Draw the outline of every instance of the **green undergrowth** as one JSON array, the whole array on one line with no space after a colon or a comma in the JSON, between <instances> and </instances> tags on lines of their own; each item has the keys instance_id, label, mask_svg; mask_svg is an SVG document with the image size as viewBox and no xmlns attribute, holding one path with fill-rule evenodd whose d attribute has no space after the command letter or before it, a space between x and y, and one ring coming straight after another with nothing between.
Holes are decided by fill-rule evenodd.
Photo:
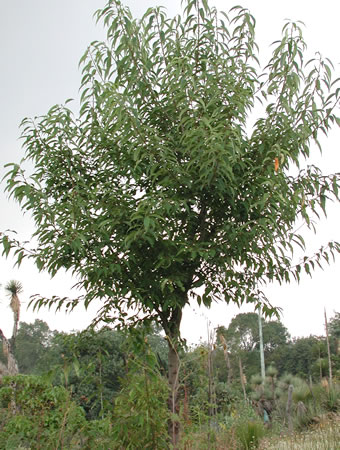
<instances>
[{"instance_id":1,"label":"green undergrowth","mask_svg":"<svg viewBox=\"0 0 340 450\"><path fill-rule=\"evenodd\" d=\"M260 446L260 450L339 450L340 446L340 415L327 420L316 426L312 426L302 431L293 433L264 439Z\"/></svg>"},{"instance_id":2,"label":"green undergrowth","mask_svg":"<svg viewBox=\"0 0 340 450\"><path fill-rule=\"evenodd\" d=\"M131 356L128 362L126 375L119 393L112 401L112 406L100 419L92 420L87 419L84 410L73 398L72 390L62 386L54 386L46 377L26 375L2 378L0 390L0 449L8 450L21 449L96 449L100 450L159 449L170 449L167 430L169 415L166 407L167 389L166 381L157 368L157 361L152 353L147 349L137 357ZM307 391L304 384L295 380L296 388L292 410L293 426L291 433L287 424L280 415L280 411L272 414L270 423L266 425L251 402L238 399L232 402L224 412L220 411L213 418L202 408L200 416L193 404L185 414L183 408L179 413L178 418L181 422L180 450L241 450L266 449L287 450L304 449L309 450L338 449L340 440L339 397L339 387L335 384L332 389L326 389L319 385L314 385L311 391ZM307 406L301 409L301 401ZM281 407L277 400L277 409Z\"/></svg>"}]
</instances>

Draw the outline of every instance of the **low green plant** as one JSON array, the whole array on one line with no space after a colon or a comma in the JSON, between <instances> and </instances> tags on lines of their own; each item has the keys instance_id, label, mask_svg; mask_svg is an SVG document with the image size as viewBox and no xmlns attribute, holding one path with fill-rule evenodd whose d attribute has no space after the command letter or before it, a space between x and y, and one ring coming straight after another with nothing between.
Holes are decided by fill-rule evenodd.
<instances>
[{"instance_id":1,"label":"low green plant","mask_svg":"<svg viewBox=\"0 0 340 450\"><path fill-rule=\"evenodd\" d=\"M339 450L340 434L339 420L335 420L323 422L317 426L302 432L295 432L291 434L276 436L264 439L261 443L259 448L262 450Z\"/></svg>"},{"instance_id":2,"label":"low green plant","mask_svg":"<svg viewBox=\"0 0 340 450\"><path fill-rule=\"evenodd\" d=\"M224 417L224 422L227 427L231 427L243 420L247 421L250 420L256 420L257 416L253 408L248 402L244 401L237 401L231 406L229 414Z\"/></svg>"},{"instance_id":3,"label":"low green plant","mask_svg":"<svg viewBox=\"0 0 340 450\"><path fill-rule=\"evenodd\" d=\"M126 377L122 381L122 388L115 400L112 429L112 437L118 446L113 448L128 450L137 448L148 449L165 449L169 448L167 423L170 419L166 402L168 395L168 387L166 379L160 374L157 359L142 334L136 334L132 339L132 345L135 356L130 356Z\"/></svg>"},{"instance_id":4,"label":"low green plant","mask_svg":"<svg viewBox=\"0 0 340 450\"><path fill-rule=\"evenodd\" d=\"M112 426L114 419L109 413L104 419L94 420L89 421L83 433L83 445L79 448L89 450L93 449L100 450L114 449L119 448L118 444L114 442L113 431L113 426Z\"/></svg>"},{"instance_id":5,"label":"low green plant","mask_svg":"<svg viewBox=\"0 0 340 450\"><path fill-rule=\"evenodd\" d=\"M60 386L53 386L45 379L39 376L17 375L4 377L0 391L1 424L0 437L0 448L9 449L16 449L21 447L38 449L42 448L75 447L81 440L81 432L86 426L84 411L71 400L70 393L64 388Z\"/></svg>"},{"instance_id":6,"label":"low green plant","mask_svg":"<svg viewBox=\"0 0 340 450\"><path fill-rule=\"evenodd\" d=\"M241 445L242 450L247 450L254 449L258 448L260 441L263 437L265 433L264 427L262 423L258 420L248 420L244 421L242 420L237 423L236 428L236 435Z\"/></svg>"},{"instance_id":7,"label":"low green plant","mask_svg":"<svg viewBox=\"0 0 340 450\"><path fill-rule=\"evenodd\" d=\"M257 448L260 441L266 432L263 424L259 419L251 405L247 402L238 402L234 407L231 414L225 418L225 425L231 434L235 435L238 443L238 447L245 450Z\"/></svg>"},{"instance_id":8,"label":"low green plant","mask_svg":"<svg viewBox=\"0 0 340 450\"><path fill-rule=\"evenodd\" d=\"M340 409L340 383L335 383L326 393L326 395L323 402L323 406L329 411L334 412L338 412Z\"/></svg>"},{"instance_id":9,"label":"low green plant","mask_svg":"<svg viewBox=\"0 0 340 450\"><path fill-rule=\"evenodd\" d=\"M306 403L311 400L312 394L311 395L311 390L307 383L303 380L300 379L296 377L294 377L293 401L297 404L300 402Z\"/></svg>"}]
</instances>

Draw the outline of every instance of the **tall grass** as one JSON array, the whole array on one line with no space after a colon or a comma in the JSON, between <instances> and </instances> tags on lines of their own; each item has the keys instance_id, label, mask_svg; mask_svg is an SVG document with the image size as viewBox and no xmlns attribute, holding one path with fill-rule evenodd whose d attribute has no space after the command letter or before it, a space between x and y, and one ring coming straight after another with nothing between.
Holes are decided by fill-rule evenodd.
<instances>
[{"instance_id":1,"label":"tall grass","mask_svg":"<svg viewBox=\"0 0 340 450\"><path fill-rule=\"evenodd\" d=\"M272 438L273 439L264 439L260 446L260 450L340 450L340 419L338 416L338 419L321 424L307 431L298 433L294 433L290 435Z\"/></svg>"}]
</instances>

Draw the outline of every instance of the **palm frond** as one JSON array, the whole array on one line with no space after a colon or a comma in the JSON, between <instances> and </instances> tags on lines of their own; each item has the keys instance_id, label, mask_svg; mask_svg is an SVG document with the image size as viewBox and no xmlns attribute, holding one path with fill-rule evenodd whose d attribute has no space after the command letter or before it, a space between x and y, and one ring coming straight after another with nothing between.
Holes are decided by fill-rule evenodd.
<instances>
[{"instance_id":1,"label":"palm frond","mask_svg":"<svg viewBox=\"0 0 340 450\"><path fill-rule=\"evenodd\" d=\"M11 280L5 285L5 289L7 292L9 296L17 295L23 292L23 287L21 282L15 280Z\"/></svg>"}]
</instances>

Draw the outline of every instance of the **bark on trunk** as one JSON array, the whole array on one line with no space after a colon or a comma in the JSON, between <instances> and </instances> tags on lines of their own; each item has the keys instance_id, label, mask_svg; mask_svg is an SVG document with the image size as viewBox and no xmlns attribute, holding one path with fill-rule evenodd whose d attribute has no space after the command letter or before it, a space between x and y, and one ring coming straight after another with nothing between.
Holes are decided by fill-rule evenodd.
<instances>
[{"instance_id":1,"label":"bark on trunk","mask_svg":"<svg viewBox=\"0 0 340 450\"><path fill-rule=\"evenodd\" d=\"M229 356L228 351L227 343L223 335L221 334L220 333L220 338L223 348L224 354L224 358L226 363L227 369L227 384L230 385L231 385L232 379L232 370Z\"/></svg>"},{"instance_id":2,"label":"bark on trunk","mask_svg":"<svg viewBox=\"0 0 340 450\"><path fill-rule=\"evenodd\" d=\"M179 388L179 381L180 361L178 353L180 345L180 327L182 315L182 307L177 307L172 312L171 316L166 323L163 324L164 330L166 331L168 344L168 380L169 388L168 407L171 415L168 426L169 437L174 450L178 449L180 433L180 424L177 416L179 412L178 392Z\"/></svg>"},{"instance_id":3,"label":"bark on trunk","mask_svg":"<svg viewBox=\"0 0 340 450\"><path fill-rule=\"evenodd\" d=\"M176 417L179 411L178 399L179 379L179 373L180 363L176 344L171 342L171 338L168 341L168 372L169 394L168 405L171 415L169 422L168 429L170 438L174 449L178 449L177 448L179 441L179 436L180 426L179 421Z\"/></svg>"},{"instance_id":4,"label":"bark on trunk","mask_svg":"<svg viewBox=\"0 0 340 450\"><path fill-rule=\"evenodd\" d=\"M2 341L3 351L4 354L7 359L7 374L10 375L17 375L19 371L18 370L18 366L13 350L13 342L10 342L4 335L1 329L0 330L0 337Z\"/></svg>"},{"instance_id":5,"label":"bark on trunk","mask_svg":"<svg viewBox=\"0 0 340 450\"><path fill-rule=\"evenodd\" d=\"M289 432L292 433L293 429L292 414L292 403L293 389L293 385L289 385L288 390L288 397L286 407L286 416L288 427Z\"/></svg>"},{"instance_id":6,"label":"bark on trunk","mask_svg":"<svg viewBox=\"0 0 340 450\"><path fill-rule=\"evenodd\" d=\"M242 389L243 391L244 399L246 402L247 398L245 384L245 379L243 370L242 361L240 357L239 358L239 363L240 377Z\"/></svg>"},{"instance_id":7,"label":"bark on trunk","mask_svg":"<svg viewBox=\"0 0 340 450\"><path fill-rule=\"evenodd\" d=\"M210 332L208 327L208 388L209 410L209 415L210 419L209 423L211 428L215 422L215 417L217 412L216 409L216 392L214 380L214 370L213 361L214 341L212 332Z\"/></svg>"},{"instance_id":8,"label":"bark on trunk","mask_svg":"<svg viewBox=\"0 0 340 450\"><path fill-rule=\"evenodd\" d=\"M326 310L324 310L325 324L326 335L327 345L328 356L329 372L329 385L331 389L332 387L332 367L331 356L329 338L328 327L328 323L327 319Z\"/></svg>"}]
</instances>

